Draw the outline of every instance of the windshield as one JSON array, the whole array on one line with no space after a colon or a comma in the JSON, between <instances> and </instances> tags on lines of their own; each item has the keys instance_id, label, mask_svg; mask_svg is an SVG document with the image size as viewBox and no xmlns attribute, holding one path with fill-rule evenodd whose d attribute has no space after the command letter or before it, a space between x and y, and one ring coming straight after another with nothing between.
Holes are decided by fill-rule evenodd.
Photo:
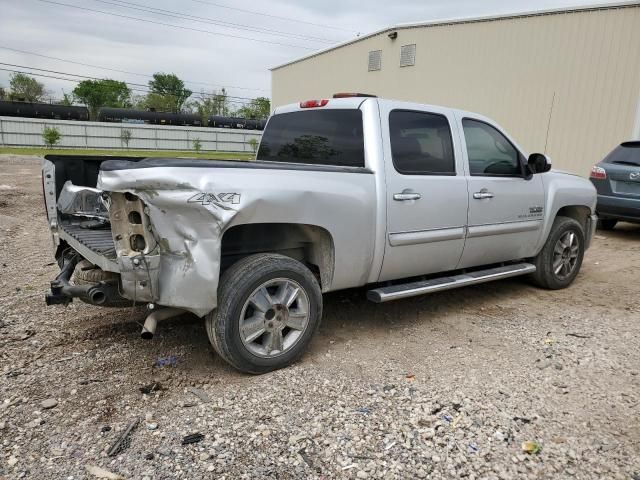
<instances>
[{"instance_id":1,"label":"windshield","mask_svg":"<svg viewBox=\"0 0 640 480\"><path fill-rule=\"evenodd\" d=\"M356 109L333 109L331 110L314 110L286 113L273 116L269 121L263 135L257 156L257 160L357 167L364 167L364 143L361 111Z\"/></svg>"}]
</instances>

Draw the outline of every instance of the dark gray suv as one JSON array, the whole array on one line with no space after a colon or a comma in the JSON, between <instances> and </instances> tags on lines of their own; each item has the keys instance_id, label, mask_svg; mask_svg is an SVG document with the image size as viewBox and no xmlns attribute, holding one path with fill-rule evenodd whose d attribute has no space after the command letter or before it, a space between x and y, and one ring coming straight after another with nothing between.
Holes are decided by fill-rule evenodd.
<instances>
[{"instance_id":1,"label":"dark gray suv","mask_svg":"<svg viewBox=\"0 0 640 480\"><path fill-rule=\"evenodd\" d=\"M600 162L592 168L590 178L597 190L597 213L600 220L599 224L600 228L607 230L613 229L619 220L640 223L640 141L631 141L623 143L617 147Z\"/></svg>"}]
</instances>

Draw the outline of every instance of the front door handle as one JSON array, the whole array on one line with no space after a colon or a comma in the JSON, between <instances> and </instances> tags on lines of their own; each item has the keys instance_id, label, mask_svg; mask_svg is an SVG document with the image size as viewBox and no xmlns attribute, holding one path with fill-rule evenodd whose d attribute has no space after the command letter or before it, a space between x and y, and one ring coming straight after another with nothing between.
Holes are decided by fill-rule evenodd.
<instances>
[{"instance_id":1,"label":"front door handle","mask_svg":"<svg viewBox=\"0 0 640 480\"><path fill-rule=\"evenodd\" d=\"M493 198L494 194L490 192L483 188L480 192L476 192L473 194L473 198L476 199L484 199Z\"/></svg>"},{"instance_id":2,"label":"front door handle","mask_svg":"<svg viewBox=\"0 0 640 480\"><path fill-rule=\"evenodd\" d=\"M412 192L404 192L400 193L397 193L393 195L393 199L396 201L403 201L418 200L421 198L421 194Z\"/></svg>"}]
</instances>

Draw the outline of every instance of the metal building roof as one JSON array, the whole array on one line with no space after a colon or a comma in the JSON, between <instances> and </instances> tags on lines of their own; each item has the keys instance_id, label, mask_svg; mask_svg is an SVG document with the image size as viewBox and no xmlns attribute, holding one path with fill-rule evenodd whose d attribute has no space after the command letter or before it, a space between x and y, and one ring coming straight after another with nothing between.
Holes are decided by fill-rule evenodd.
<instances>
[{"instance_id":1,"label":"metal building roof","mask_svg":"<svg viewBox=\"0 0 640 480\"><path fill-rule=\"evenodd\" d=\"M280 65L270 68L271 71L279 69L305 60L370 38L385 33L403 29L451 25L469 23L495 21L540 16L604 10L634 7L640 7L640 0L625 0L616 2L587 5L532 11L472 17L465 17L459 18L407 23L399 24L381 29L373 32L306 55Z\"/></svg>"}]
</instances>

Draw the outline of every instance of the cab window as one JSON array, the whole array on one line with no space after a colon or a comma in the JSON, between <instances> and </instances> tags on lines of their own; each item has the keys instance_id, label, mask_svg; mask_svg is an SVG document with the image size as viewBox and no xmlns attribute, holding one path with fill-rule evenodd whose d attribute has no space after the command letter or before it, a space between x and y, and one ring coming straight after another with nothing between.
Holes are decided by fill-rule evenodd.
<instances>
[{"instance_id":1,"label":"cab window","mask_svg":"<svg viewBox=\"0 0 640 480\"><path fill-rule=\"evenodd\" d=\"M451 132L447 118L443 115L424 112L395 110L390 113L389 124L393 165L399 173L407 175L455 175L455 164Z\"/></svg>"}]
</instances>

